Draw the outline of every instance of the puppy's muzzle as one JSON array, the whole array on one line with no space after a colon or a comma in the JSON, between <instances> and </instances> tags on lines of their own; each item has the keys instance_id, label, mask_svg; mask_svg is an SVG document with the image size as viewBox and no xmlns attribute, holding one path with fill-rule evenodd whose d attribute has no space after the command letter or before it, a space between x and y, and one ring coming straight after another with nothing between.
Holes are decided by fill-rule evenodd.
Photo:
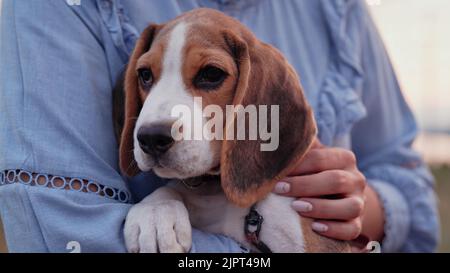
<instances>
[{"instance_id":1,"label":"puppy's muzzle","mask_svg":"<svg viewBox=\"0 0 450 273\"><path fill-rule=\"evenodd\" d=\"M137 137L140 146L144 153L148 154L156 158L159 157L165 153L172 147L175 142L171 135L171 124L155 124L153 125L149 125L143 126L138 130Z\"/></svg>"}]
</instances>

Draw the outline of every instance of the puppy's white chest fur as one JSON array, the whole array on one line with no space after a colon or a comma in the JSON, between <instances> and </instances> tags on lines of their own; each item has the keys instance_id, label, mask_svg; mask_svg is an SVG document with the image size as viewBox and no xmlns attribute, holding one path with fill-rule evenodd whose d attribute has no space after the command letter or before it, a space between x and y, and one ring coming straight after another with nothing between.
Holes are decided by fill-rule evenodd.
<instances>
[{"instance_id":1,"label":"puppy's white chest fur","mask_svg":"<svg viewBox=\"0 0 450 273\"><path fill-rule=\"evenodd\" d=\"M187 208L192 226L200 230L216 234L222 234L235 240L249 249L259 251L246 240L244 229L246 215L249 213L249 209L239 207L231 203L220 189L220 185L217 183L217 189L211 190L215 186L208 185L206 190L213 193L209 193L201 192L206 189L188 189L181 183L174 183L170 186L180 193ZM255 208L264 219L261 230L259 239L263 242L268 245L273 252L305 252L305 248L301 222L298 214L291 208L291 204L294 199L273 194L269 194L265 199L257 203Z\"/></svg>"}]
</instances>

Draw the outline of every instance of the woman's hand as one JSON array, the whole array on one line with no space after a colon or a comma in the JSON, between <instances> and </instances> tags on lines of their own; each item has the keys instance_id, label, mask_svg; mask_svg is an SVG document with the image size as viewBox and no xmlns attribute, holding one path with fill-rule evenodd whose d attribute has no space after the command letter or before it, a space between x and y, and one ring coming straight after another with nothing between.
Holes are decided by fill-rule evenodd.
<instances>
[{"instance_id":1,"label":"woman's hand","mask_svg":"<svg viewBox=\"0 0 450 273\"><path fill-rule=\"evenodd\" d=\"M355 240L361 233L365 226L365 207L379 208L375 215L377 219L370 219L366 222L376 226L368 227L370 234L365 235L369 238L376 240L381 238L383 227L381 206L376 195L371 188L367 187L365 177L357 168L355 155L350 151L344 149L324 147L317 141L311 150L307 153L302 161L286 179L277 183L274 189L275 193L298 198L291 206L303 216L316 219L312 225L313 230L325 236L340 240ZM370 204L366 203L370 200Z\"/></svg>"}]
</instances>

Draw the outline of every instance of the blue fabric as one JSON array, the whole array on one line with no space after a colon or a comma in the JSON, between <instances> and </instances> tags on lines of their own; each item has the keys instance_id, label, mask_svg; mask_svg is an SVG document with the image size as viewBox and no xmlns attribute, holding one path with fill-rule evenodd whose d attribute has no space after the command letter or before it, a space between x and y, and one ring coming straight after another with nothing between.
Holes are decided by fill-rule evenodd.
<instances>
[{"instance_id":1,"label":"blue fabric","mask_svg":"<svg viewBox=\"0 0 450 273\"><path fill-rule=\"evenodd\" d=\"M416 123L402 95L388 57L363 1L355 0L285 1L255 0L242 1L230 0L136 0L132 1L110 0L81 0L81 6L70 6L64 1L24 1L4 0L1 19L0 60L0 171L22 169L30 172L91 180L115 189L133 193L137 201L163 183L151 174L142 174L127 184L119 174L111 113L111 92L114 79L125 64L139 34L149 22L161 23L193 8L208 7L219 9L243 22L261 39L279 48L294 66L300 76L307 96L315 111L321 141L325 144L349 148L356 153L360 167L380 196L386 215L384 251L434 251L438 237L438 223L432 177L410 145L417 134ZM125 252L122 232L123 222L130 205L95 194L30 186L18 183L0 186L0 210L10 252L65 252L68 241L78 241L85 252ZM193 251L240 252L238 244L224 237L195 231Z\"/></svg>"}]
</instances>

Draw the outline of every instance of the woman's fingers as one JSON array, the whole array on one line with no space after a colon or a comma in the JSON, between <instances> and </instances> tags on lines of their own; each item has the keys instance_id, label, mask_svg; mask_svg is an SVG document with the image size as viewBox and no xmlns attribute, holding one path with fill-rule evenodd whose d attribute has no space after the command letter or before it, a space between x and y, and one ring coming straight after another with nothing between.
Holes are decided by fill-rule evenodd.
<instances>
[{"instance_id":1,"label":"woman's fingers","mask_svg":"<svg viewBox=\"0 0 450 273\"><path fill-rule=\"evenodd\" d=\"M360 234L362 229L361 218L357 218L348 222L327 221L323 220L317 221L312 224L312 229L316 232L324 236L329 237L334 239L348 241L356 239Z\"/></svg>"},{"instance_id":2,"label":"woman's fingers","mask_svg":"<svg viewBox=\"0 0 450 273\"><path fill-rule=\"evenodd\" d=\"M364 190L366 186L366 180L364 176L358 169L356 163L356 157L351 151L339 148L330 148L322 146L317 140L313 145L312 148L289 176L276 184L274 190L275 193L300 198L292 203L292 208L297 211L304 217L317 219L312 225L312 229L318 233L324 236L339 240L352 241L360 235L362 228L362 223L361 216L364 210L365 202ZM333 195L335 199L328 198Z\"/></svg>"},{"instance_id":3,"label":"woman's fingers","mask_svg":"<svg viewBox=\"0 0 450 273\"><path fill-rule=\"evenodd\" d=\"M314 149L311 149L305 156L299 165L292 171L291 176L298 175L315 173L327 170L338 169L345 169L356 166L356 159L354 154L350 151L340 148L318 148Z\"/></svg>"},{"instance_id":4,"label":"woman's fingers","mask_svg":"<svg viewBox=\"0 0 450 273\"><path fill-rule=\"evenodd\" d=\"M293 209L300 213L302 216L312 218L318 219L339 220L349 220L354 219L360 216L364 208L364 200L357 196L352 196L342 199L332 200L328 199L310 198L304 198L296 200L292 204Z\"/></svg>"},{"instance_id":5,"label":"woman's fingers","mask_svg":"<svg viewBox=\"0 0 450 273\"><path fill-rule=\"evenodd\" d=\"M283 195L295 197L312 197L328 195L343 194L350 193L356 190L362 190L365 184L363 175L355 172L350 172L342 170L328 170L317 174L300 176L289 177L280 182L277 183L274 188L274 192Z\"/></svg>"},{"instance_id":6,"label":"woman's fingers","mask_svg":"<svg viewBox=\"0 0 450 273\"><path fill-rule=\"evenodd\" d=\"M275 185L274 192L282 195L300 198L292 203L293 209L297 211L304 217L317 219L312 225L313 230L322 235L335 239L348 241L353 240L360 235L362 228L361 216L364 210L365 201L364 192L366 185L366 180L364 176L357 168L355 155L350 151L339 148L330 148L322 146L317 140L313 146L300 163L288 177L279 182ZM330 199L329 196L335 196L337 199Z\"/></svg>"}]
</instances>

